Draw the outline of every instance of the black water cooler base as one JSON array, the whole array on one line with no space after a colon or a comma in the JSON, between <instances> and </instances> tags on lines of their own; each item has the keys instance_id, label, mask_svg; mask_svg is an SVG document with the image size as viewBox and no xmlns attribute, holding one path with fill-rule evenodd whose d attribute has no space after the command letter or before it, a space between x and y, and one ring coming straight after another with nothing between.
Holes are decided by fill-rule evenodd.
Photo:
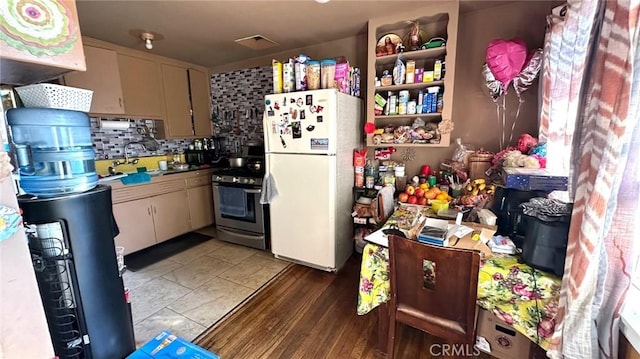
<instances>
[{"instance_id":1,"label":"black water cooler base","mask_svg":"<svg viewBox=\"0 0 640 359\"><path fill-rule=\"evenodd\" d=\"M119 274L115 251L111 195L110 187L100 185L90 191L51 198L18 198L25 224L30 227L37 227L36 233L29 234L29 246L55 352L60 358L107 359L124 358L135 350L135 344L130 305L126 302L122 278ZM56 238L45 238L57 232ZM66 323L68 319L73 319L72 323Z\"/></svg>"}]
</instances>

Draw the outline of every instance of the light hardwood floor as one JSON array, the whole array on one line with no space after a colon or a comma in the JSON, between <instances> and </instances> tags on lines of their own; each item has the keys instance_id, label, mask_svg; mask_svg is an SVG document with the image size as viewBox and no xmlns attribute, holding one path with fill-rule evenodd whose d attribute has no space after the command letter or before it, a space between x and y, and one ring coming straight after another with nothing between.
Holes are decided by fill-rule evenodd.
<instances>
[{"instance_id":1,"label":"light hardwood floor","mask_svg":"<svg viewBox=\"0 0 640 359\"><path fill-rule=\"evenodd\" d=\"M198 337L196 343L226 359L237 358L247 359L256 358L383 358L387 356L376 349L376 327L377 321L375 311L360 317L356 313L360 260L360 256L354 255L339 273L333 274L297 265L290 267L235 312L222 320L211 330ZM441 340L409 327L400 325L396 345L396 358L432 358L428 348L433 344L443 344Z\"/></svg>"}]
</instances>

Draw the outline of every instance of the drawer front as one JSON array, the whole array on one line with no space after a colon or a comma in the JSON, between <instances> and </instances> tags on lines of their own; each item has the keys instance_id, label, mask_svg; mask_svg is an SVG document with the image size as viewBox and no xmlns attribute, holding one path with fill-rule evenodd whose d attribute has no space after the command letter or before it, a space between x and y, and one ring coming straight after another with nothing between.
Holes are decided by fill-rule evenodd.
<instances>
[{"instance_id":1,"label":"drawer front","mask_svg":"<svg viewBox=\"0 0 640 359\"><path fill-rule=\"evenodd\" d=\"M211 175L209 174L204 174L206 175L202 175L195 177L187 178L187 187L196 187L211 184Z\"/></svg>"},{"instance_id":2,"label":"drawer front","mask_svg":"<svg viewBox=\"0 0 640 359\"><path fill-rule=\"evenodd\" d=\"M147 185L131 186L133 187L114 189L112 193L112 201L114 204L153 196L171 192L179 191L185 189L185 179L177 179L175 180L165 181Z\"/></svg>"}]
</instances>

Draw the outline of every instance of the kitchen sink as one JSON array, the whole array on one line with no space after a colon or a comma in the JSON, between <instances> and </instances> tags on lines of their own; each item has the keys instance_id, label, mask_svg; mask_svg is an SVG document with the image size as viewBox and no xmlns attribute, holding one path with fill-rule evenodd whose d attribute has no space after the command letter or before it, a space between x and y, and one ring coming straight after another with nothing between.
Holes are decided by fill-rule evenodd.
<instances>
[{"instance_id":1,"label":"kitchen sink","mask_svg":"<svg viewBox=\"0 0 640 359\"><path fill-rule=\"evenodd\" d=\"M104 183L119 179L127 176L127 174L118 174L116 175L111 175L102 177L98 179L98 183Z\"/></svg>"},{"instance_id":2,"label":"kitchen sink","mask_svg":"<svg viewBox=\"0 0 640 359\"><path fill-rule=\"evenodd\" d=\"M145 172L152 177L167 175L178 173L188 172L189 169L182 170L174 169L168 170L152 170ZM130 173L123 173L114 175L110 175L102 177L98 180L98 183L106 183L111 181L120 179L127 176L127 175L136 173L135 171Z\"/></svg>"}]
</instances>

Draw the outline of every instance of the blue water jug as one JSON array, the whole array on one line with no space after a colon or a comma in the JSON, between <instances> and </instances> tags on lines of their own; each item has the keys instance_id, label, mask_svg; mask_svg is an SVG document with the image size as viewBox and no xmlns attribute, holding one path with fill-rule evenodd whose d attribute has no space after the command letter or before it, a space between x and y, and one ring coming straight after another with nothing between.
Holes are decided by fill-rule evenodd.
<instances>
[{"instance_id":1,"label":"blue water jug","mask_svg":"<svg viewBox=\"0 0 640 359\"><path fill-rule=\"evenodd\" d=\"M71 193L83 192L93 188L97 185L98 178L95 168L95 156L92 146L89 116L85 112L46 108L15 108L7 111L7 120L11 130L12 140L15 148L20 177L20 185L26 193L42 197L49 197Z\"/></svg>"}]
</instances>

